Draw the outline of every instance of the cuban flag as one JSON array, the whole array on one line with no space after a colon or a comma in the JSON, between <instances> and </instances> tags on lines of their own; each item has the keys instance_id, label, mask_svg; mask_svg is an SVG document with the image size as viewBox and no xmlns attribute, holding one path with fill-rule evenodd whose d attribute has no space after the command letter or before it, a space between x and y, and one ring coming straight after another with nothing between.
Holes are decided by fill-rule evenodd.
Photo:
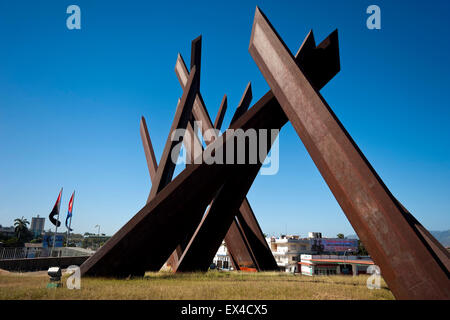
<instances>
[{"instance_id":1,"label":"cuban flag","mask_svg":"<svg viewBox=\"0 0 450 320\"><path fill-rule=\"evenodd\" d=\"M66 227L69 231L70 232L74 230L70 228L72 215L73 204L75 191L74 191L70 199L68 207L68 211L65 223ZM70 218L70 223L69 221Z\"/></svg>"},{"instance_id":2,"label":"cuban flag","mask_svg":"<svg viewBox=\"0 0 450 320\"><path fill-rule=\"evenodd\" d=\"M61 189L56 202L49 216L50 221L57 227L59 227L61 224L60 220L59 222L59 214L61 199L63 188L61 188ZM55 216L58 216L58 218L55 219Z\"/></svg>"}]
</instances>

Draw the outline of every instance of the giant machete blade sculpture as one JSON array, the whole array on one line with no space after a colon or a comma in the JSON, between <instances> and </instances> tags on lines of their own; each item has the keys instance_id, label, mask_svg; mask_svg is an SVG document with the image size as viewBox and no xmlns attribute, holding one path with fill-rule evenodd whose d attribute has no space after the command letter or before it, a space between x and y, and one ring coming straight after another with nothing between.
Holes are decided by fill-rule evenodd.
<instances>
[{"instance_id":1,"label":"giant machete blade sculpture","mask_svg":"<svg viewBox=\"0 0 450 320\"><path fill-rule=\"evenodd\" d=\"M114 277L126 277L130 275L142 275L147 271L158 271L177 247L188 235L191 229L197 227L204 213L204 210L237 167L224 165L209 165L204 162L200 164L194 164L183 171L153 198L117 232L92 256L82 264L81 271L83 275ZM235 122L233 127L244 130L253 129L257 130L262 129L270 130L280 128L286 123L287 119L278 102L270 91L251 108ZM337 72L319 69L316 72L324 83L328 82ZM218 143L221 149L226 149L226 143L235 137L224 132L214 143ZM308 63L320 66L321 60L311 59ZM338 46L327 46L331 50ZM337 40L337 36L333 36L332 41ZM159 242L164 238L164 246Z\"/></svg>"}]
</instances>

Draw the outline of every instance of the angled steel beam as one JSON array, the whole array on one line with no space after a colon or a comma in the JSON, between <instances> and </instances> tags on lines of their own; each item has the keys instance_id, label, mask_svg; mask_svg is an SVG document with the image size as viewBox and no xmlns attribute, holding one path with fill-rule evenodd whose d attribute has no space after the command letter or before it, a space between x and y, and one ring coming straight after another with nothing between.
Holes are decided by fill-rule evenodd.
<instances>
[{"instance_id":1,"label":"angled steel beam","mask_svg":"<svg viewBox=\"0 0 450 320\"><path fill-rule=\"evenodd\" d=\"M242 267L252 268L256 268L258 271L262 271L259 264L258 259L253 253L253 251L248 242L245 234L239 223L238 216L242 219L238 210L224 238L227 249L232 265L235 270L241 270ZM215 202L213 200L212 204Z\"/></svg>"},{"instance_id":2,"label":"angled steel beam","mask_svg":"<svg viewBox=\"0 0 450 320\"><path fill-rule=\"evenodd\" d=\"M223 187L212 203L211 208L205 215L179 261L177 272L206 271L219 247L227 225L235 222L239 231L244 237L252 256L261 256L270 251L260 228L255 219L256 224L249 219L253 215L248 201L243 201L239 209L231 210L234 204L229 198L242 199L242 193L248 193L248 188L233 188L232 184ZM310 68L308 72L312 79L317 82L316 87L320 89L339 71L339 55L336 32L333 33L322 42L321 50L331 54L318 55L315 59L316 48L312 32L309 32L297 55L296 62L300 64L305 63L314 63L318 69ZM255 171L251 169L245 173L239 172L240 176L236 178L240 186L250 186L260 168ZM267 264L266 268L256 263L257 268L261 270L272 270L277 267L275 261L273 265ZM303 50L311 50L310 60L301 60ZM321 68L321 64L329 66L332 71ZM225 237L226 241L230 241L228 233ZM312 77L312 73L316 73L320 76ZM231 254L233 264L236 258ZM238 218L233 220L233 213ZM269 142L270 147L274 140ZM227 208L226 203L231 206ZM243 219L244 214L247 218Z\"/></svg>"},{"instance_id":3,"label":"angled steel beam","mask_svg":"<svg viewBox=\"0 0 450 320\"><path fill-rule=\"evenodd\" d=\"M227 95L224 95L219 109L215 119L214 126L215 129L220 130L222 125L223 120L227 109Z\"/></svg>"},{"instance_id":4,"label":"angled steel beam","mask_svg":"<svg viewBox=\"0 0 450 320\"><path fill-rule=\"evenodd\" d=\"M401 299L450 299L450 282L447 270L413 226L400 206L326 102L295 62L294 58L261 11L257 7L255 15L249 49L250 53L263 74L277 99L350 222L376 263L381 269L383 276L396 298Z\"/></svg>"},{"instance_id":5,"label":"angled steel beam","mask_svg":"<svg viewBox=\"0 0 450 320\"><path fill-rule=\"evenodd\" d=\"M236 216L241 232L245 238L247 244L251 249L251 253L258 259L255 259L259 271L263 271L278 270L278 266L275 259L262 259L258 257L266 257L270 255L273 255L269 246L259 225L248 201L246 197L240 207L237 215Z\"/></svg>"},{"instance_id":6,"label":"angled steel beam","mask_svg":"<svg viewBox=\"0 0 450 320\"><path fill-rule=\"evenodd\" d=\"M421 235L423 239L432 251L437 257L437 261L443 264L444 270L450 270L450 252L436 239L432 236L430 232L423 227L420 223L394 196L395 201L398 203L399 207L403 210L405 217L409 222L415 229L417 234L418 233Z\"/></svg>"},{"instance_id":7,"label":"angled steel beam","mask_svg":"<svg viewBox=\"0 0 450 320\"><path fill-rule=\"evenodd\" d=\"M243 95L233 116L229 127L231 127L234 122L247 111L250 105L252 98L251 82L250 81L247 85Z\"/></svg>"},{"instance_id":8,"label":"angled steel beam","mask_svg":"<svg viewBox=\"0 0 450 320\"><path fill-rule=\"evenodd\" d=\"M158 167L154 151L148 131L145 119L142 115L140 123L140 133L146 159L150 177L153 184L153 181L156 175L157 167Z\"/></svg>"},{"instance_id":9,"label":"angled steel beam","mask_svg":"<svg viewBox=\"0 0 450 320\"><path fill-rule=\"evenodd\" d=\"M195 158L201 155L203 151L203 147L198 137L190 122L187 126L187 131L188 135L183 138L183 143L185 147L186 153L186 165L188 166L194 164ZM173 271L178 264L183 251L187 244L190 238L190 236L195 230L193 226L188 236L186 236L176 248L166 263Z\"/></svg>"},{"instance_id":10,"label":"angled steel beam","mask_svg":"<svg viewBox=\"0 0 450 320\"><path fill-rule=\"evenodd\" d=\"M140 125L140 132L149 171L150 177L153 184L156 175L156 171L158 166L151 141L148 131L145 119L142 115ZM193 129L190 123L188 123L187 130L190 136L183 138L183 143L186 149L192 151L192 155L188 154L187 156L191 159L203 151L201 144L197 136L193 134ZM174 251L166 263L169 267L174 267L178 264L178 260L181 255L183 250L180 244ZM187 243L188 239L184 241ZM179 99L177 106L180 102Z\"/></svg>"},{"instance_id":11,"label":"angled steel beam","mask_svg":"<svg viewBox=\"0 0 450 320\"><path fill-rule=\"evenodd\" d=\"M303 70L304 74L307 74L309 80L317 90L320 90L336 73L340 71L340 63L339 54L338 35L337 30L335 30L316 47L314 37L311 30L297 54L295 59L298 66Z\"/></svg>"},{"instance_id":12,"label":"angled steel beam","mask_svg":"<svg viewBox=\"0 0 450 320\"><path fill-rule=\"evenodd\" d=\"M179 143L176 141L172 141L172 133L179 129L186 129L190 118L195 98L199 89L196 69L194 67L189 76L188 81L177 109L163 152L156 174L154 184L153 182L149 197L151 199L167 185L171 181L175 167L175 163L170 158L172 150Z\"/></svg>"},{"instance_id":13,"label":"angled steel beam","mask_svg":"<svg viewBox=\"0 0 450 320\"><path fill-rule=\"evenodd\" d=\"M178 129L187 129L191 134L192 139L194 139L192 134L193 130L190 126L189 122L200 87L201 40L201 35L192 41L191 46L191 74L186 78L186 85L184 88L182 97L178 102L175 116L166 142L158 169L156 173L154 181L152 181L152 187L147 202L149 201L162 189L171 181L176 165L170 158L173 148L179 143L176 141L172 141L172 134ZM193 74L192 74L194 70L198 70ZM193 143L193 141L188 141L188 143Z\"/></svg>"},{"instance_id":14,"label":"angled steel beam","mask_svg":"<svg viewBox=\"0 0 450 320\"><path fill-rule=\"evenodd\" d=\"M199 75L198 82L200 88L201 64L201 55L202 41L202 37L201 35L192 41L191 48L191 58L190 69L191 71L195 67Z\"/></svg>"},{"instance_id":15,"label":"angled steel beam","mask_svg":"<svg viewBox=\"0 0 450 320\"><path fill-rule=\"evenodd\" d=\"M202 125L202 135L205 136L205 132L208 128L212 128L213 126L212 122L208 113L205 106L201 93L197 92L195 99L193 108L192 113L197 121L201 121ZM179 81L182 88L186 87L188 76L189 78L189 73L181 54L178 54L176 63L175 67L175 71Z\"/></svg>"}]
</instances>

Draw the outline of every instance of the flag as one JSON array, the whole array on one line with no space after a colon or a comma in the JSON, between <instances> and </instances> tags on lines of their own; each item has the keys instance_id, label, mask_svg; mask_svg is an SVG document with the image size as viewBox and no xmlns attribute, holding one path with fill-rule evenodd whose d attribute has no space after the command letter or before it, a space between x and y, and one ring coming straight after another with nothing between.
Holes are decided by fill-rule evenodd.
<instances>
[{"instance_id":1,"label":"flag","mask_svg":"<svg viewBox=\"0 0 450 320\"><path fill-rule=\"evenodd\" d=\"M49 216L50 221L57 227L59 227L61 224L59 220L59 219L55 219L56 214L58 217L59 218L59 212L61 200L62 192L63 189L61 187L61 189L56 202Z\"/></svg>"},{"instance_id":2,"label":"flag","mask_svg":"<svg viewBox=\"0 0 450 320\"><path fill-rule=\"evenodd\" d=\"M71 222L73 204L75 191L74 191L70 199L68 207L68 211L65 223L66 227L69 231L70 232L74 230L70 228L69 217Z\"/></svg>"}]
</instances>

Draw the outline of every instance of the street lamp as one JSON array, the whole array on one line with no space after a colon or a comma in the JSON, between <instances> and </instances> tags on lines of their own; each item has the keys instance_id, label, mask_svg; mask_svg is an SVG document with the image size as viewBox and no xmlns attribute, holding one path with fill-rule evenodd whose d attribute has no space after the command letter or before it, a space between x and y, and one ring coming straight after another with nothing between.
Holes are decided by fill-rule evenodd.
<instances>
[{"instance_id":1,"label":"street lamp","mask_svg":"<svg viewBox=\"0 0 450 320\"><path fill-rule=\"evenodd\" d=\"M349 247L348 249L344 251L344 254L343 261L345 261L345 255L347 251L351 251L351 250ZM349 265L345 264L345 268L347 271L347 266Z\"/></svg>"},{"instance_id":2,"label":"street lamp","mask_svg":"<svg viewBox=\"0 0 450 320\"><path fill-rule=\"evenodd\" d=\"M344 252L344 261L345 259L345 255L347 251L351 251L351 249L349 248L345 251Z\"/></svg>"},{"instance_id":3,"label":"street lamp","mask_svg":"<svg viewBox=\"0 0 450 320\"><path fill-rule=\"evenodd\" d=\"M100 225L95 225L94 229L95 228L98 228L98 237L97 241L101 241L99 239L100 229Z\"/></svg>"}]
</instances>

